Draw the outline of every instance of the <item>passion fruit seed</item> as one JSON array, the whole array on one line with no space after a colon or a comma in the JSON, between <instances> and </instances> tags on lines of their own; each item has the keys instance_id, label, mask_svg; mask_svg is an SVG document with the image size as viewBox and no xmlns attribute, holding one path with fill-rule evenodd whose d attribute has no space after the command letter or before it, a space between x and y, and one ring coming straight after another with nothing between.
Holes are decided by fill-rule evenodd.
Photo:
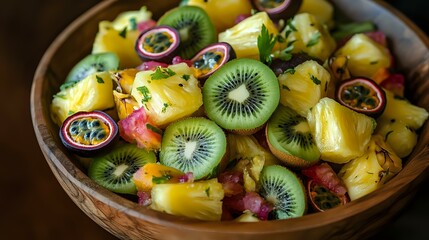
<instances>
[{"instance_id":1,"label":"passion fruit seed","mask_svg":"<svg viewBox=\"0 0 429 240\"><path fill-rule=\"evenodd\" d=\"M317 184L313 181L309 181L308 184L309 197L313 207L314 208L318 211L324 211L338 206L342 204L340 197L331 192L331 191L322 185L318 184Z\"/></svg>"},{"instance_id":2,"label":"passion fruit seed","mask_svg":"<svg viewBox=\"0 0 429 240\"><path fill-rule=\"evenodd\" d=\"M347 80L340 83L338 87L336 96L338 101L351 109L364 114L375 117L380 115L384 111L385 105L385 93L380 86L372 80L364 78L356 78Z\"/></svg>"},{"instance_id":3,"label":"passion fruit seed","mask_svg":"<svg viewBox=\"0 0 429 240\"><path fill-rule=\"evenodd\" d=\"M141 33L136 42L135 49L139 56L143 61L152 60L162 61L166 62L170 62L175 55L180 42L179 33L174 29L170 27L166 26L158 26Z\"/></svg>"}]
</instances>

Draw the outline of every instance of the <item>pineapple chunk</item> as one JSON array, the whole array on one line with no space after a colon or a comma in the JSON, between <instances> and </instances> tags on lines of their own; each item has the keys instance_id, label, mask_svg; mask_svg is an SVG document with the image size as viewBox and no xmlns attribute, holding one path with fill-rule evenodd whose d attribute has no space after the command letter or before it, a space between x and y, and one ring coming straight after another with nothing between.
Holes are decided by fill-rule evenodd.
<instances>
[{"instance_id":1,"label":"pineapple chunk","mask_svg":"<svg viewBox=\"0 0 429 240\"><path fill-rule=\"evenodd\" d=\"M139 10L133 11L126 11L121 13L112 21L112 25L116 30L120 31L127 27L131 24L142 22L149 20L152 18L152 12L148 11L146 6L142 6Z\"/></svg>"},{"instance_id":2,"label":"pineapple chunk","mask_svg":"<svg viewBox=\"0 0 429 240\"><path fill-rule=\"evenodd\" d=\"M71 82L63 84L59 93L53 96L53 99L51 105L51 118L56 124L60 126L66 118L74 113L81 111L106 110L115 106L112 90L113 90L113 82L109 72L98 72L90 75L78 82Z\"/></svg>"},{"instance_id":3,"label":"pineapple chunk","mask_svg":"<svg viewBox=\"0 0 429 240\"><path fill-rule=\"evenodd\" d=\"M378 119L388 119L386 120L395 119L401 121L406 125L416 130L420 128L428 118L429 114L426 109L414 105L404 98L396 95L391 92L391 91L384 89L386 96L386 106L384 111Z\"/></svg>"},{"instance_id":4,"label":"pineapple chunk","mask_svg":"<svg viewBox=\"0 0 429 240\"><path fill-rule=\"evenodd\" d=\"M226 42L230 44L233 48L236 54L237 58L248 58L259 59L259 51L257 41L258 37L261 33L262 25L265 25L269 33L274 35L274 36L278 34L278 29L269 17L266 12L258 12L252 16L247 18L234 26L219 34L219 42ZM273 48L278 50L279 44Z\"/></svg>"},{"instance_id":5,"label":"pineapple chunk","mask_svg":"<svg viewBox=\"0 0 429 240\"><path fill-rule=\"evenodd\" d=\"M378 135L374 135L371 140L368 150L364 155L351 161L343 166L338 174L346 186L351 200L354 200L362 197L377 189L394 176L402 169L402 161L384 141L382 136Z\"/></svg>"},{"instance_id":6,"label":"pineapple chunk","mask_svg":"<svg viewBox=\"0 0 429 240\"><path fill-rule=\"evenodd\" d=\"M319 58L324 62L332 53L336 47L336 43L330 34L327 28L325 27L317 20L315 16L308 13L301 13L294 16L292 20L289 22L281 33L281 35L285 38L287 43L292 43L293 47L292 53L297 53L304 52L313 57Z\"/></svg>"},{"instance_id":7,"label":"pineapple chunk","mask_svg":"<svg viewBox=\"0 0 429 240\"><path fill-rule=\"evenodd\" d=\"M138 191L143 191L150 192L154 185L158 184L173 183L177 183L181 180L178 179L186 173L181 172L181 171L174 168L157 163L147 163L133 174L132 180L136 186Z\"/></svg>"},{"instance_id":8,"label":"pineapple chunk","mask_svg":"<svg viewBox=\"0 0 429 240\"><path fill-rule=\"evenodd\" d=\"M142 62L136 52L134 46L138 36L139 36L139 31L136 29L123 29L119 30L115 29L112 23L108 21L101 21L99 24L99 30L96 36L93 44L92 53L111 52L115 53L119 59L119 68L121 69L135 67L141 64Z\"/></svg>"},{"instance_id":9,"label":"pineapple chunk","mask_svg":"<svg viewBox=\"0 0 429 240\"><path fill-rule=\"evenodd\" d=\"M309 125L321 154L321 158L326 161L340 164L348 162L353 159L362 156L365 152L370 141L371 136L376 126L376 121L372 118L354 111L344 106L332 99L325 97L320 100L308 113L307 118Z\"/></svg>"},{"instance_id":10,"label":"pineapple chunk","mask_svg":"<svg viewBox=\"0 0 429 240\"><path fill-rule=\"evenodd\" d=\"M255 214L248 210L245 210L240 216L234 219L234 221L239 222L257 222L261 221L259 219Z\"/></svg>"},{"instance_id":11,"label":"pineapple chunk","mask_svg":"<svg viewBox=\"0 0 429 240\"><path fill-rule=\"evenodd\" d=\"M305 13L303 12L309 13L315 16L316 18L321 24L326 25L331 29L334 25L333 14L334 16L334 8L330 2L326 0L303 0L299 10L298 13Z\"/></svg>"},{"instance_id":12,"label":"pineapple chunk","mask_svg":"<svg viewBox=\"0 0 429 240\"><path fill-rule=\"evenodd\" d=\"M281 88L281 94L280 103L285 106L288 106L302 116L306 116L308 111L322 98L326 96L331 76L329 72L322 66L315 61L311 60L303 63L295 67L293 71L287 71L279 76L278 78Z\"/></svg>"},{"instance_id":13,"label":"pineapple chunk","mask_svg":"<svg viewBox=\"0 0 429 240\"><path fill-rule=\"evenodd\" d=\"M171 183L154 185L151 192L152 200L151 208L155 210L160 211L179 216L189 217L190 218L209 221L220 221L222 214L222 200L224 196L224 191L222 185L215 179L210 179L210 180L188 183Z\"/></svg>"},{"instance_id":14,"label":"pineapple chunk","mask_svg":"<svg viewBox=\"0 0 429 240\"><path fill-rule=\"evenodd\" d=\"M383 136L387 144L389 144L398 156L398 157L403 158L410 154L417 143L418 136L416 132L411 128L401 121L394 119L377 119L377 127L375 133Z\"/></svg>"},{"instance_id":15,"label":"pineapple chunk","mask_svg":"<svg viewBox=\"0 0 429 240\"><path fill-rule=\"evenodd\" d=\"M202 92L198 85L198 81L192 74L192 69L184 62L179 64L171 65L167 68L158 68L154 71L150 70L137 73L132 87L131 94L136 100L140 106L144 106L150 119L159 127L164 128L170 123L184 117L189 116L198 110L202 105Z\"/></svg>"},{"instance_id":16,"label":"pineapple chunk","mask_svg":"<svg viewBox=\"0 0 429 240\"><path fill-rule=\"evenodd\" d=\"M138 104L130 94L125 94L117 92L119 91L113 90L114 101L119 119L120 120L124 119L129 115L139 108Z\"/></svg>"},{"instance_id":17,"label":"pineapple chunk","mask_svg":"<svg viewBox=\"0 0 429 240\"><path fill-rule=\"evenodd\" d=\"M376 42L366 35L362 33L353 35L351 39L346 42L347 43L335 52L334 56L345 56L349 58L348 63L348 68L352 76L360 76L369 78L373 79L373 78L377 73L380 69L388 68L391 63L390 55L388 49L380 44Z\"/></svg>"}]
</instances>

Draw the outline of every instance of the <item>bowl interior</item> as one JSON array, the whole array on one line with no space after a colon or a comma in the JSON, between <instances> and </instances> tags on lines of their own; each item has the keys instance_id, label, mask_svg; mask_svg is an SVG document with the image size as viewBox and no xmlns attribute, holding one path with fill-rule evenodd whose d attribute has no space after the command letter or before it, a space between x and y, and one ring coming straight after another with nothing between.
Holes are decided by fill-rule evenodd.
<instances>
[{"instance_id":1,"label":"bowl interior","mask_svg":"<svg viewBox=\"0 0 429 240\"><path fill-rule=\"evenodd\" d=\"M355 224L362 227L361 221L376 213L378 218L382 218L381 212L394 204L396 200L407 195L408 191L415 189L427 174L429 163L427 145L429 141L428 126L424 127L420 133L420 140L413 153L407 160L403 170L382 188L361 199L352 202L347 205L321 213L311 214L295 219L247 224L237 223L207 223L195 221L156 212L139 206L135 203L100 187L87 177L82 162L64 148L60 141L58 134L59 128L50 119L49 106L53 96L58 90L72 66L89 53L92 46L92 42L98 29L98 23L102 20L113 20L117 14L125 10L138 9L145 4L153 13L155 20L171 7L177 6L180 1L142 1L104 1L72 23L52 44L42 59L34 77L31 100L31 110L34 128L39 143L48 163L58 178L66 178L81 189L99 201L113 208L121 209L128 214L145 222L151 222L177 229L197 230L209 233L219 231L224 233L261 234L276 232L294 231L310 228L318 229L318 233L330 234L339 234L343 229L332 229L330 233L323 229L324 225L338 222L347 219L347 224ZM388 37L393 48L400 71L407 73L407 94L414 103L427 109L429 105L429 82L425 79L429 76L428 49L428 39L418 28L402 15L381 1L332 0L338 11L356 21L370 20L374 22ZM361 216L351 221L352 216ZM385 206L381 207L382 202Z\"/></svg>"}]
</instances>

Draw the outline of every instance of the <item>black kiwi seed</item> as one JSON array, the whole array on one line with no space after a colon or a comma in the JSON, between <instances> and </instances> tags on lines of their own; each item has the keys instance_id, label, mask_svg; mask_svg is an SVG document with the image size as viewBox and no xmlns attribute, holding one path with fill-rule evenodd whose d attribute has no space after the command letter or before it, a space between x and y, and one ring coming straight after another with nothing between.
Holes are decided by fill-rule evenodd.
<instances>
[{"instance_id":1,"label":"black kiwi seed","mask_svg":"<svg viewBox=\"0 0 429 240\"><path fill-rule=\"evenodd\" d=\"M66 78L66 82L77 82L96 72L101 72L113 70L117 70L119 65L119 60L115 53L108 52L101 53L91 54L87 56L78 62L72 69Z\"/></svg>"},{"instance_id":2,"label":"black kiwi seed","mask_svg":"<svg viewBox=\"0 0 429 240\"><path fill-rule=\"evenodd\" d=\"M275 156L281 160L289 166L298 168L305 167L315 164L320 158L320 153L309 127L307 120L292 109L280 104L269 120L266 126L266 133L268 145Z\"/></svg>"},{"instance_id":3,"label":"black kiwi seed","mask_svg":"<svg viewBox=\"0 0 429 240\"><path fill-rule=\"evenodd\" d=\"M207 116L223 128L229 130L242 134L251 134L266 122L279 104L280 92L278 81L276 77L269 67L257 60L241 58L230 61L211 75L204 84L203 89L203 100L205 109Z\"/></svg>"},{"instance_id":4,"label":"black kiwi seed","mask_svg":"<svg viewBox=\"0 0 429 240\"><path fill-rule=\"evenodd\" d=\"M259 192L266 200L274 205L274 208L271 215L276 219L285 219L303 216L307 210L307 201L304 188L302 182L293 172L282 166L278 165L271 165L263 168L260 177L260 185Z\"/></svg>"},{"instance_id":5,"label":"black kiwi seed","mask_svg":"<svg viewBox=\"0 0 429 240\"><path fill-rule=\"evenodd\" d=\"M137 146L133 144L124 144L105 155L94 159L93 160L88 170L89 177L100 185L113 192L127 194L135 194L137 191L132 179L133 174L141 167L150 162L155 163L156 159L155 153L153 152L137 148Z\"/></svg>"},{"instance_id":6,"label":"black kiwi seed","mask_svg":"<svg viewBox=\"0 0 429 240\"><path fill-rule=\"evenodd\" d=\"M209 119L203 118L187 118L170 124L165 130L163 135L160 153L160 162L165 165L181 170L183 172L192 172L195 179L199 179L210 176L218 167L226 152L226 136L222 129Z\"/></svg>"},{"instance_id":7,"label":"black kiwi seed","mask_svg":"<svg viewBox=\"0 0 429 240\"><path fill-rule=\"evenodd\" d=\"M165 13L158 21L158 25L166 25L175 28L179 33L181 41L179 48L179 55L185 59L190 59L199 51L206 46L216 41L216 34L214 26L206 12L199 7L193 6L179 6Z\"/></svg>"}]
</instances>

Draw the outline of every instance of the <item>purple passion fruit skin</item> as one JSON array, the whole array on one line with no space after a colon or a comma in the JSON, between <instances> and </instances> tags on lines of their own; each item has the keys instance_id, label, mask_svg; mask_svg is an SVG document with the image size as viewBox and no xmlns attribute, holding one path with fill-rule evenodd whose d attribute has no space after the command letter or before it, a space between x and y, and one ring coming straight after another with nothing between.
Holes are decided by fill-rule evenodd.
<instances>
[{"instance_id":1,"label":"purple passion fruit skin","mask_svg":"<svg viewBox=\"0 0 429 240\"><path fill-rule=\"evenodd\" d=\"M60 139L65 147L78 155L85 157L96 155L105 151L118 139L118 126L116 123L108 114L101 111L94 111L90 112L78 112L68 117L63 123L60 130Z\"/></svg>"},{"instance_id":2,"label":"purple passion fruit skin","mask_svg":"<svg viewBox=\"0 0 429 240\"><path fill-rule=\"evenodd\" d=\"M229 61L236 58L236 54L231 45L225 42L220 42L209 45L196 54L191 60L194 74L197 78L202 80L206 79L213 73L222 66Z\"/></svg>"},{"instance_id":3,"label":"purple passion fruit skin","mask_svg":"<svg viewBox=\"0 0 429 240\"><path fill-rule=\"evenodd\" d=\"M327 210L341 205L345 205L348 201L348 199L345 195L343 196L339 196L332 192L326 187L320 184L318 184L314 181L313 180L309 180L307 184L307 188L308 194L310 201L312 207L315 211L322 212Z\"/></svg>"},{"instance_id":4,"label":"purple passion fruit skin","mask_svg":"<svg viewBox=\"0 0 429 240\"><path fill-rule=\"evenodd\" d=\"M297 66L309 60L313 60L318 62L319 64L323 66L323 61L317 58L312 57L305 53L295 53L297 54L292 54L292 56L290 60L283 60L279 58L277 58L273 59L269 66L273 71L277 77L285 72L286 70L295 68Z\"/></svg>"},{"instance_id":5,"label":"purple passion fruit skin","mask_svg":"<svg viewBox=\"0 0 429 240\"><path fill-rule=\"evenodd\" d=\"M384 91L377 83L370 79L362 77L359 77L350 79L341 81L337 87L335 97L338 102L343 105L357 112L365 114L371 117L376 118L382 114L385 108L386 104L386 96Z\"/></svg>"},{"instance_id":6,"label":"purple passion fruit skin","mask_svg":"<svg viewBox=\"0 0 429 240\"><path fill-rule=\"evenodd\" d=\"M171 27L167 26L156 26L145 31L140 34L136 41L135 48L136 51L142 61L156 61L170 63L173 57L176 56L177 51L180 44L180 36L177 30Z\"/></svg>"},{"instance_id":7,"label":"purple passion fruit skin","mask_svg":"<svg viewBox=\"0 0 429 240\"><path fill-rule=\"evenodd\" d=\"M273 20L288 19L294 16L298 11L302 3L302 0L252 0L253 6L259 11L266 11L267 13Z\"/></svg>"}]
</instances>

